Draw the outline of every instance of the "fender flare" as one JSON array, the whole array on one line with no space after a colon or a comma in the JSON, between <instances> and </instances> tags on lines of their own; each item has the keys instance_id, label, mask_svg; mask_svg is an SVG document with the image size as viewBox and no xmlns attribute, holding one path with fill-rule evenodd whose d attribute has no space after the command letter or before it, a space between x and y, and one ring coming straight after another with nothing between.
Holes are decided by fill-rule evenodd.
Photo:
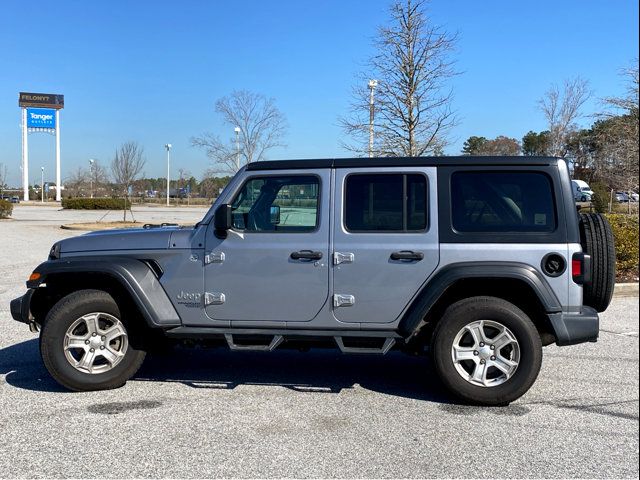
<instances>
[{"instance_id":1,"label":"fender flare","mask_svg":"<svg viewBox=\"0 0 640 480\"><path fill-rule=\"evenodd\" d=\"M398 330L404 336L409 337L416 333L423 323L425 317L436 302L445 294L446 290L460 280L474 278L501 279L513 279L523 281L533 290L547 314L562 312L562 307L557 297L547 282L535 268L527 264L516 262L462 262L450 264L438 271L422 288L419 294L415 297L399 324Z\"/></svg>"},{"instance_id":2,"label":"fender flare","mask_svg":"<svg viewBox=\"0 0 640 480\"><path fill-rule=\"evenodd\" d=\"M27 282L27 287L33 289L47 282L47 278L56 274L83 273L94 273L105 274L116 280L130 296L140 311L147 324L151 327L158 328L181 326L181 320L173 305L152 269L142 261L137 259L124 257L73 257L56 260L49 260L39 265L34 271L41 275L37 280Z\"/></svg>"}]
</instances>

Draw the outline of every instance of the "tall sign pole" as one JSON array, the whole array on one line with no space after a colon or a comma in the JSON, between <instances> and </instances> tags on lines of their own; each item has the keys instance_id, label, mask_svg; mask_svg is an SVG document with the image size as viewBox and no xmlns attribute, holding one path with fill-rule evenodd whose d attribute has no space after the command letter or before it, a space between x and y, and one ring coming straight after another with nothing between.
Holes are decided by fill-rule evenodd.
<instances>
[{"instance_id":1,"label":"tall sign pole","mask_svg":"<svg viewBox=\"0 0 640 480\"><path fill-rule=\"evenodd\" d=\"M59 109L56 109L55 113L56 121L55 137L56 163L56 201L59 202L61 201L61 192L62 188L61 181L61 175L60 152L60 130Z\"/></svg>"},{"instance_id":2,"label":"tall sign pole","mask_svg":"<svg viewBox=\"0 0 640 480\"><path fill-rule=\"evenodd\" d=\"M29 198L29 174L28 151L28 142L27 119L27 109L24 107L22 107L22 170L23 176L22 180L23 184L23 200L28 202Z\"/></svg>"},{"instance_id":3,"label":"tall sign pole","mask_svg":"<svg viewBox=\"0 0 640 480\"><path fill-rule=\"evenodd\" d=\"M62 189L61 174L60 143L60 117L59 112L64 106L64 95L19 92L19 105L22 110L22 161L24 200L29 200L29 179L28 134L34 132L43 132L55 134L56 172L56 200L60 202Z\"/></svg>"}]
</instances>

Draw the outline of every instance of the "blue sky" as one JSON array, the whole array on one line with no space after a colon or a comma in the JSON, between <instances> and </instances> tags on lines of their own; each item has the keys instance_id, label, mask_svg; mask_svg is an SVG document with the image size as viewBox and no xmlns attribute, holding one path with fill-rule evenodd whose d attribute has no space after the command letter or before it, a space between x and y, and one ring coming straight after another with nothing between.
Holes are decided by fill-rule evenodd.
<instances>
[{"instance_id":1,"label":"blue sky","mask_svg":"<svg viewBox=\"0 0 640 480\"><path fill-rule=\"evenodd\" d=\"M174 174L182 166L199 178L209 164L204 152L190 146L189 137L208 131L231 137L213 111L214 101L236 89L246 89L273 97L288 120L287 147L270 152L271 159L349 156L340 146L342 135L337 119L347 112L352 86L373 51L371 44L377 26L386 23L389 2L381 0L252 1L64 1L56 2L8 0L0 8L0 163L8 166L10 184L20 184L20 110L17 104L18 91L65 94L65 109L61 112L62 178L93 157L108 165L118 144L134 139L144 147L147 159L146 176L164 176L165 142L173 143ZM432 0L428 10L434 22L460 34L456 57L461 74L452 83L460 124L454 131L446 154L458 154L464 140L471 135L520 137L529 130L544 130L544 120L535 103L552 83L577 75L589 80L595 96L585 109L587 115L599 109L598 97L620 94L625 89L618 72L638 56L638 2L634 0L588 1L466 1ZM53 137L43 133L30 135L30 169L39 176L40 165L53 174L55 162Z\"/></svg>"}]
</instances>

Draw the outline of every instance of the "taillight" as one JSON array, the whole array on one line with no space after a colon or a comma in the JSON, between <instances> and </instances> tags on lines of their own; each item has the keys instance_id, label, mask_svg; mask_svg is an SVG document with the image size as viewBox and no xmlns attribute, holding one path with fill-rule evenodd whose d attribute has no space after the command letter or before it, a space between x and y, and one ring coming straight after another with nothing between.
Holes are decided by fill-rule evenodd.
<instances>
[{"instance_id":1,"label":"taillight","mask_svg":"<svg viewBox=\"0 0 640 480\"><path fill-rule=\"evenodd\" d=\"M581 285L590 283L591 279L591 257L583 253L574 253L572 257L572 275L573 281L577 284Z\"/></svg>"},{"instance_id":2,"label":"taillight","mask_svg":"<svg viewBox=\"0 0 640 480\"><path fill-rule=\"evenodd\" d=\"M574 258L572 261L572 274L573 278L580 277L582 276L582 261Z\"/></svg>"}]
</instances>

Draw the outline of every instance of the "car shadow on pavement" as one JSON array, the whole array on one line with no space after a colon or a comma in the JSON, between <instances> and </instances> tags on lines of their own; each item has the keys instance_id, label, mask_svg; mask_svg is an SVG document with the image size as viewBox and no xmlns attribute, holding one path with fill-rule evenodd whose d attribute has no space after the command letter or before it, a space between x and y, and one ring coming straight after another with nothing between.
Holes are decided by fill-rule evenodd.
<instances>
[{"instance_id":1,"label":"car shadow on pavement","mask_svg":"<svg viewBox=\"0 0 640 480\"><path fill-rule=\"evenodd\" d=\"M8 384L18 388L37 391L48 392L67 392L68 390L61 386L49 375L44 366L40 357L38 340L37 338L6 347L0 350L0 374L6 375L5 379Z\"/></svg>"},{"instance_id":2,"label":"car shadow on pavement","mask_svg":"<svg viewBox=\"0 0 640 480\"><path fill-rule=\"evenodd\" d=\"M358 386L375 392L445 404L449 404L454 401L444 389L425 357L410 356L395 351L383 356L371 355L346 355L334 350L312 350L304 353L292 350L281 350L269 353L261 352L234 352L222 348L212 349L176 347L160 355L149 355L139 372L131 381L176 382L193 388L232 389L240 385L258 385L282 387L295 391L322 394L335 394ZM68 392L51 378L41 361L37 338L0 349L0 374L6 375L6 383L20 389L47 392Z\"/></svg>"},{"instance_id":3,"label":"car shadow on pavement","mask_svg":"<svg viewBox=\"0 0 640 480\"><path fill-rule=\"evenodd\" d=\"M334 350L313 349L307 353L293 350L280 350L273 352L233 352L223 348L209 349L176 347L168 353L156 356L149 356L134 380L173 382L178 382L194 388L233 389L240 385L260 385L284 387L294 391L324 394L334 394L360 386L371 391L415 399L448 404L454 401L445 390L425 357L411 356L396 352L391 352L383 356L373 355L346 355Z\"/></svg>"}]
</instances>

